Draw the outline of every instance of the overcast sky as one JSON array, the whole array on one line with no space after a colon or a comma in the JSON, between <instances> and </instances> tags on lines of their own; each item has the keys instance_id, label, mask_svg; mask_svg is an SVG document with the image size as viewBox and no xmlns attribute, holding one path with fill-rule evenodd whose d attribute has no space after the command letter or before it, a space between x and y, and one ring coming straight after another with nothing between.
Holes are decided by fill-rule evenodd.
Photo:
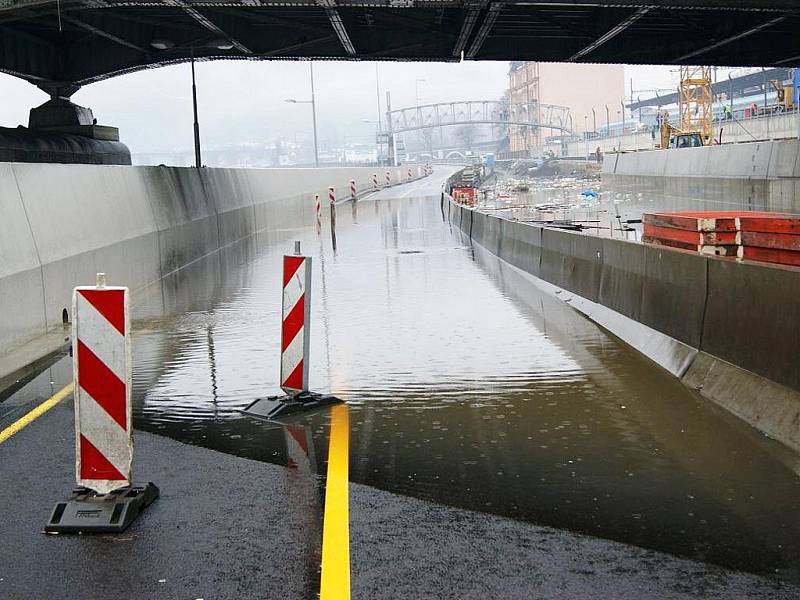
<instances>
[{"instance_id":1,"label":"overcast sky","mask_svg":"<svg viewBox=\"0 0 800 600\"><path fill-rule=\"evenodd\" d=\"M217 61L197 64L199 107L203 145L209 147L242 142L270 142L279 137L309 139L311 134L311 115L309 105L285 103L286 98L308 99L310 95L308 61ZM189 64L182 64L121 76L87 86L73 97L74 102L91 108L99 123L119 127L122 140L136 153L144 153L192 149L191 81ZM414 105L417 86L421 102L499 98L508 85L508 62L483 62L467 61L460 63L405 62L382 62L377 65L381 94L381 109L385 112L385 91L391 91L393 108ZM374 141L375 125L361 122L377 119L376 62L328 62L318 61L314 63L320 139ZM29 109L45 101L47 97L31 84L0 73L0 126L27 125ZM632 77L634 91L661 88L674 89L677 84L677 67L638 67L626 67L626 89Z\"/></svg>"}]
</instances>

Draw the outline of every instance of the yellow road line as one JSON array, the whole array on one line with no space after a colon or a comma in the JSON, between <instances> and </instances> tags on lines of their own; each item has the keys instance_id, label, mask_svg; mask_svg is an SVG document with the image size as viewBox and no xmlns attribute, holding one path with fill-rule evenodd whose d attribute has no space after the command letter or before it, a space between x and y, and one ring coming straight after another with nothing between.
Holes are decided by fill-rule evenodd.
<instances>
[{"instance_id":1,"label":"yellow road line","mask_svg":"<svg viewBox=\"0 0 800 600\"><path fill-rule=\"evenodd\" d=\"M349 515L348 487L349 473L349 418L348 407L343 404L332 408L323 531L320 600L350 600Z\"/></svg>"},{"instance_id":2,"label":"yellow road line","mask_svg":"<svg viewBox=\"0 0 800 600\"><path fill-rule=\"evenodd\" d=\"M41 416L64 399L73 393L74 389L74 381L59 391L47 400L37 406L15 422L0 432L0 443L4 442Z\"/></svg>"}]
</instances>

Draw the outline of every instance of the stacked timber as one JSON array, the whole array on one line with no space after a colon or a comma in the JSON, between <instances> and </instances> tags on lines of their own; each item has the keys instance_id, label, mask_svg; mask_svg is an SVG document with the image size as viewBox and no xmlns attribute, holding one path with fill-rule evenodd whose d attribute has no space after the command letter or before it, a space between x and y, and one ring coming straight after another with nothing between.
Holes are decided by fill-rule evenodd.
<instances>
[{"instance_id":1,"label":"stacked timber","mask_svg":"<svg viewBox=\"0 0 800 600\"><path fill-rule=\"evenodd\" d=\"M653 213L643 214L643 242L699 252L704 254L789 265L800 266L800 216L782 213L729 211L682 211L678 212Z\"/></svg>"}]
</instances>

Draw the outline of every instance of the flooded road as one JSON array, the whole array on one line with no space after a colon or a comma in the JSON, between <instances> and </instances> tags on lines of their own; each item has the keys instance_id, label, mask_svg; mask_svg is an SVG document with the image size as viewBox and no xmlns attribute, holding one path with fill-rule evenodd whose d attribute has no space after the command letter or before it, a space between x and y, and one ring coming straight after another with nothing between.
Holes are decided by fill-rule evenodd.
<instances>
[{"instance_id":1,"label":"flooded road","mask_svg":"<svg viewBox=\"0 0 800 600\"><path fill-rule=\"evenodd\" d=\"M434 179L379 193L375 198L338 207L336 254L324 227L319 237L313 227L260 234L198 261L134 296L135 421L138 428L236 455L279 464L296 460L285 428L243 416L239 411L257 397L279 393L280 255L291 252L296 238L313 261L310 380L312 389L336 394L349 403L351 480L409 496L638 545L729 567L799 581L800 483L794 458L753 430L696 396L677 380L556 299L540 291L534 279L502 264L442 220L438 191L444 176L438 172ZM310 444L309 469L324 474L329 412L321 411L294 419Z\"/></svg>"},{"instance_id":2,"label":"flooded road","mask_svg":"<svg viewBox=\"0 0 800 600\"><path fill-rule=\"evenodd\" d=\"M767 211L797 214L799 210L793 189L780 188L778 181L689 177L644 177L603 175L602 179L598 176L573 175L557 177L526 177L499 170L497 179L490 179L484 188L486 195L479 195L477 206L484 212L506 218L535 224L560 222L574 224L589 234L639 241L642 233L641 217L643 213L666 211Z\"/></svg>"}]
</instances>

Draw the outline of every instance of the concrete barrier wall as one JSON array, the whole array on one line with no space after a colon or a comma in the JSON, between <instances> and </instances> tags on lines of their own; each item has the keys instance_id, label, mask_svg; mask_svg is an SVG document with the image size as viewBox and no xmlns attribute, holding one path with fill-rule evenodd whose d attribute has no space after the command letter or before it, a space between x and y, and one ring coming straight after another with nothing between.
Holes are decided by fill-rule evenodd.
<instances>
[{"instance_id":1,"label":"concrete barrier wall","mask_svg":"<svg viewBox=\"0 0 800 600\"><path fill-rule=\"evenodd\" d=\"M476 242L505 261L566 292L560 297L659 363L699 392L768 434L800 451L800 376L794 347L800 336L800 270L777 266L738 262L689 252L513 222L450 203L450 221Z\"/></svg>"},{"instance_id":2,"label":"concrete barrier wall","mask_svg":"<svg viewBox=\"0 0 800 600\"><path fill-rule=\"evenodd\" d=\"M314 222L314 194L319 193L326 210L328 186L335 186L338 201L350 198L350 179L355 180L359 191L371 190L373 172L382 184L387 168L262 169L208 169L17 163L1 163L0 168L0 215L4 216L0 234L0 306L5 317L0 318L0 356L62 324L62 310L71 310L71 295L74 285L94 283L96 272L109 272L109 282L139 288L222 247L260 231L279 232L307 226ZM389 168L393 183L408 181L408 167ZM413 166L412 177L420 176L419 167Z\"/></svg>"},{"instance_id":3,"label":"concrete barrier wall","mask_svg":"<svg viewBox=\"0 0 800 600\"><path fill-rule=\"evenodd\" d=\"M716 145L712 146L666 150L647 150L622 153L618 155L605 155L602 171L604 175L643 176L650 177L655 176L705 178L761 179L800 176L798 161L798 139Z\"/></svg>"},{"instance_id":4,"label":"concrete barrier wall","mask_svg":"<svg viewBox=\"0 0 800 600\"><path fill-rule=\"evenodd\" d=\"M704 321L701 348L704 352L796 390L800 390L800 372L796 347L800 336L800 270L784 267L714 260L709 261L707 307Z\"/></svg>"},{"instance_id":5,"label":"concrete barrier wall","mask_svg":"<svg viewBox=\"0 0 800 600\"><path fill-rule=\"evenodd\" d=\"M11 166L6 164L0 164L0 213L3 223L0 227L0 306L4 307L0 322L0 339L11 345L16 345L38 335L44 334L46 329L43 317L44 311L44 294L42 277L38 253Z\"/></svg>"}]
</instances>

